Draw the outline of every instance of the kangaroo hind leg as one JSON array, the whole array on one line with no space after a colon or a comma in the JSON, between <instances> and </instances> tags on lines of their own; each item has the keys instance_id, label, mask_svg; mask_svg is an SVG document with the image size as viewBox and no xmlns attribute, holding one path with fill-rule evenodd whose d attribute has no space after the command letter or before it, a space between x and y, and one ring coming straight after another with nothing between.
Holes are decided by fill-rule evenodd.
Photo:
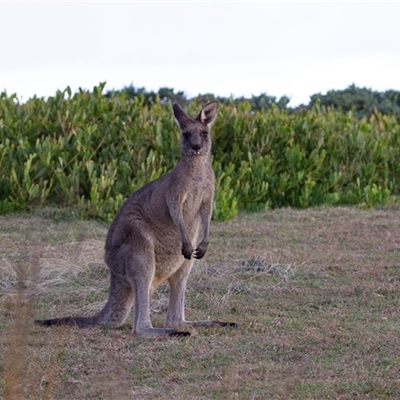
<instances>
[{"instance_id":1,"label":"kangaroo hind leg","mask_svg":"<svg viewBox=\"0 0 400 400\"><path fill-rule=\"evenodd\" d=\"M190 332L182 332L167 328L153 328L150 318L150 298L155 269L155 262L154 251L145 251L142 246L142 252L131 257L130 263L131 263L128 269L129 279L132 283L134 287L134 291L135 295L134 300L135 305L134 308L134 323L132 333L138 336L189 336Z\"/></svg>"}]
</instances>

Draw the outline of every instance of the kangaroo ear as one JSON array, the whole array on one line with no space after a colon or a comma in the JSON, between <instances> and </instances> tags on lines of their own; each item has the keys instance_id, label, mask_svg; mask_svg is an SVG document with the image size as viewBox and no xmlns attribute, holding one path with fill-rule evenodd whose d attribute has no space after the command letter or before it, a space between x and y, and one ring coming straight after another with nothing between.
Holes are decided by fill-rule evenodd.
<instances>
[{"instance_id":1,"label":"kangaroo ear","mask_svg":"<svg viewBox=\"0 0 400 400\"><path fill-rule=\"evenodd\" d=\"M204 106L200 112L196 119L197 120L206 125L211 125L214 121L217 115L218 111L219 105L218 101L212 101Z\"/></svg>"},{"instance_id":2,"label":"kangaroo ear","mask_svg":"<svg viewBox=\"0 0 400 400\"><path fill-rule=\"evenodd\" d=\"M193 123L192 119L187 115L177 103L176 102L173 106L174 115L181 129L182 130L190 124Z\"/></svg>"}]
</instances>

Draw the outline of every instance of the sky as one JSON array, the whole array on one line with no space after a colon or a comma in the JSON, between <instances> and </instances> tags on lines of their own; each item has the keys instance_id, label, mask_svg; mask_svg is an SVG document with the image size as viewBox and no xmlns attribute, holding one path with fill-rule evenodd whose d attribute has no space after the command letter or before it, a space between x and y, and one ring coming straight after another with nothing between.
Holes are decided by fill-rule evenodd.
<instances>
[{"instance_id":1,"label":"sky","mask_svg":"<svg viewBox=\"0 0 400 400\"><path fill-rule=\"evenodd\" d=\"M74 92L80 88L90 90L101 82L106 82L105 90L119 89L131 85L157 91L161 87L169 87L193 97L199 94L212 93L219 96L247 97L264 93L275 97L287 96L291 99L289 106L307 104L311 95L345 88L352 84L379 91L400 90L400 2L392 2L199 2L27 2L0 2L0 91L6 91L9 96L15 92L21 102L33 96L48 97L69 86Z\"/></svg>"}]
</instances>

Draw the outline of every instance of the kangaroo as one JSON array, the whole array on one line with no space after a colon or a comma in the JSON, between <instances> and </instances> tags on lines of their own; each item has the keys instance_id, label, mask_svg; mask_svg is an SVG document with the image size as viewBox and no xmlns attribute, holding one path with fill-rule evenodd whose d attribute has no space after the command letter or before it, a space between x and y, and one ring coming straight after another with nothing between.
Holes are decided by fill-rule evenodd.
<instances>
[{"instance_id":1,"label":"kangaroo","mask_svg":"<svg viewBox=\"0 0 400 400\"><path fill-rule=\"evenodd\" d=\"M211 146L210 127L217 115L219 104L216 100L205 105L195 119L190 118L177 103L173 105L173 112L181 130L181 141L180 145L181 159L172 171L147 184L132 194L126 201L118 212L109 229L105 245L105 261L110 271L110 286L108 300L103 308L97 315L90 317L68 317L34 321L41 325L74 325L80 327L102 326L117 327L123 325L134 303L134 320L132 333L139 336L189 336L190 332L182 332L177 329L187 326L228 326L237 327L236 323L230 323L212 320L186 321L184 315L184 301L187 280L195 258L200 259L205 255L209 241L209 230L214 192L215 178L210 159ZM156 288L165 281L169 283L170 295L165 327L153 328L150 318L149 298ZM203 228L203 236L198 246L193 248L197 241L201 224Z\"/></svg>"}]
</instances>

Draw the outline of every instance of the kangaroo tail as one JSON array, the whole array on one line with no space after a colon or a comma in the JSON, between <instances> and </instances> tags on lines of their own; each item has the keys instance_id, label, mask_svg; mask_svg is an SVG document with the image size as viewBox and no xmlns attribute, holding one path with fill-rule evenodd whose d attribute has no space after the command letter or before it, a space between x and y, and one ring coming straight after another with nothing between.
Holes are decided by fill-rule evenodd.
<instances>
[{"instance_id":1,"label":"kangaroo tail","mask_svg":"<svg viewBox=\"0 0 400 400\"><path fill-rule=\"evenodd\" d=\"M94 326L98 325L97 321L98 319L98 315L93 317L67 317L51 319L41 320L35 320L34 323L43 326L76 326L81 328L85 328Z\"/></svg>"},{"instance_id":2,"label":"kangaroo tail","mask_svg":"<svg viewBox=\"0 0 400 400\"><path fill-rule=\"evenodd\" d=\"M108 301L103 308L97 315L90 317L67 317L42 320L35 320L35 323L42 326L59 326L63 325L72 326L76 326L82 328L97 326L117 327L122 325L126 319L132 307L134 296L133 288L122 278L112 273L111 274L111 281Z\"/></svg>"}]
</instances>

